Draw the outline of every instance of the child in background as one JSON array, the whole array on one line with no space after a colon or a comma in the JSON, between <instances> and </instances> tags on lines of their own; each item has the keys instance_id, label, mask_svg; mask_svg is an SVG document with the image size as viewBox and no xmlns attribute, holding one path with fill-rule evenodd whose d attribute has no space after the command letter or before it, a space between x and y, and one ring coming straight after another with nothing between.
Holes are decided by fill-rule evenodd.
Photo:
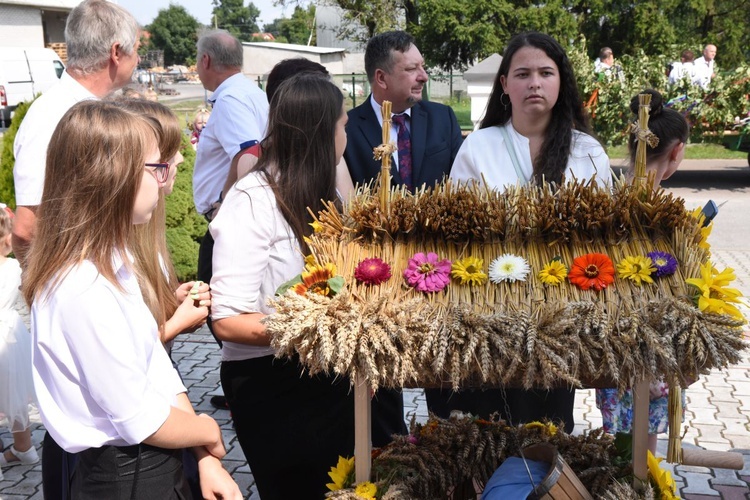
<instances>
[{"instance_id":1,"label":"child in background","mask_svg":"<svg viewBox=\"0 0 750 500\"><path fill-rule=\"evenodd\" d=\"M641 92L652 96L649 115L649 129L660 139L657 147L647 147L646 169L648 173L653 173L653 189L658 189L662 181L668 179L678 168L684 156L684 148L689 136L689 126L684 117L676 110L664 107L664 100L660 93L650 88ZM629 388L621 395L617 389L596 389L596 406L601 410L605 432L613 434L620 433L630 433L632 429L633 409L633 394ZM649 425L648 448L655 455L658 435L668 431L668 404L669 388L668 383L661 381L652 381L649 387L650 398L649 403ZM637 145L635 136L631 135L629 145L631 176L634 168ZM630 109L634 116L638 117L639 103L638 94L631 99ZM682 395L684 404L684 390Z\"/></svg>"},{"instance_id":2,"label":"child in background","mask_svg":"<svg viewBox=\"0 0 750 500\"><path fill-rule=\"evenodd\" d=\"M0 467L19 464L29 465L38 462L39 457L32 443L29 422L28 406L34 398L31 365L31 342L29 333L20 316L18 310L23 306L20 298L21 270L17 260L7 257L11 252L11 229L13 212L0 202L0 413L6 417L15 442L0 457ZM3 474L0 470L0 481Z\"/></svg>"},{"instance_id":3,"label":"child in background","mask_svg":"<svg viewBox=\"0 0 750 500\"><path fill-rule=\"evenodd\" d=\"M193 148L197 150L200 135L208 120L210 116L210 111L205 108L201 108L196 114L193 121L189 127L192 131L190 140Z\"/></svg>"}]
</instances>

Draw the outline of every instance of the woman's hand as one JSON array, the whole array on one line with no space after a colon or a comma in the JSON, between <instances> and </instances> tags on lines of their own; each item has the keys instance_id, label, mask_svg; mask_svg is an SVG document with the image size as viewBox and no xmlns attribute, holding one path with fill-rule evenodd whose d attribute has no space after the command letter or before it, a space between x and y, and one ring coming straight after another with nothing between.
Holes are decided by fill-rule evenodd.
<instances>
[{"instance_id":1,"label":"woman's hand","mask_svg":"<svg viewBox=\"0 0 750 500\"><path fill-rule=\"evenodd\" d=\"M215 457L209 454L207 454L198 460L198 468L201 491L204 499L213 500L238 500L242 499L242 495L236 483L222 466L220 461Z\"/></svg>"},{"instance_id":2,"label":"woman's hand","mask_svg":"<svg viewBox=\"0 0 750 500\"><path fill-rule=\"evenodd\" d=\"M199 328L205 323L209 313L209 308L211 304L211 293L207 284L200 282L192 282L181 285L175 292L175 296L182 302L171 318L167 320L164 326L163 342L168 342L175 338L178 334L193 332Z\"/></svg>"}]
</instances>

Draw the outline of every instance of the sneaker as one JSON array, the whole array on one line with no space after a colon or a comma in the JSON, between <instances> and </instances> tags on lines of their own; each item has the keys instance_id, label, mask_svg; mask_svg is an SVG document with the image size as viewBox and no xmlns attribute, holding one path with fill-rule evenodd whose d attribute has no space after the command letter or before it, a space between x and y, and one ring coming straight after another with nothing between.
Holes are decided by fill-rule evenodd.
<instances>
[{"instance_id":1,"label":"sneaker","mask_svg":"<svg viewBox=\"0 0 750 500\"><path fill-rule=\"evenodd\" d=\"M39 461L38 453L33 445L25 452L19 452L12 444L8 450L18 459L9 461L5 457L5 453L0 453L0 466L9 466L22 464L23 465L33 465Z\"/></svg>"},{"instance_id":2,"label":"sneaker","mask_svg":"<svg viewBox=\"0 0 750 500\"><path fill-rule=\"evenodd\" d=\"M229 407L225 396L221 395L216 395L211 397L210 401L211 405L218 409L229 410Z\"/></svg>"}]
</instances>

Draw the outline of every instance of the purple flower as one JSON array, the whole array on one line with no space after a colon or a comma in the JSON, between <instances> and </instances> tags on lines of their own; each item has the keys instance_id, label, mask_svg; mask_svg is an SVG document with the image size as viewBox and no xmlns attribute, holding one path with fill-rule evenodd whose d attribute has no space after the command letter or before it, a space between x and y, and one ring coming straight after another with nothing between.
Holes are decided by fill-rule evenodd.
<instances>
[{"instance_id":1,"label":"purple flower","mask_svg":"<svg viewBox=\"0 0 750 500\"><path fill-rule=\"evenodd\" d=\"M654 251L647 254L647 255L652 261L656 269L655 275L658 277L668 276L674 274L678 266L678 262L674 256L666 252Z\"/></svg>"},{"instance_id":2,"label":"purple flower","mask_svg":"<svg viewBox=\"0 0 750 500\"><path fill-rule=\"evenodd\" d=\"M409 285L420 291L429 293L439 291L446 287L450 280L451 262L446 259L440 260L437 254L431 252L426 255L420 252L415 254L409 261L407 268L403 272L404 277Z\"/></svg>"}]
</instances>

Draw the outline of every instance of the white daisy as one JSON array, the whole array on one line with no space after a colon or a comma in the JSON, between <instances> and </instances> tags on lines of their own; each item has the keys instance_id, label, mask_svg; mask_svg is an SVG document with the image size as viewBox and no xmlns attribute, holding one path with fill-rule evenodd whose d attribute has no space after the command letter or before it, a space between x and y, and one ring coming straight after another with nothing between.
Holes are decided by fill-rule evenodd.
<instances>
[{"instance_id":1,"label":"white daisy","mask_svg":"<svg viewBox=\"0 0 750 500\"><path fill-rule=\"evenodd\" d=\"M511 254L504 254L492 261L489 266L489 271L488 275L491 282L498 284L504 281L514 282L517 281L525 281L530 271L530 266L526 260L519 256Z\"/></svg>"}]
</instances>

